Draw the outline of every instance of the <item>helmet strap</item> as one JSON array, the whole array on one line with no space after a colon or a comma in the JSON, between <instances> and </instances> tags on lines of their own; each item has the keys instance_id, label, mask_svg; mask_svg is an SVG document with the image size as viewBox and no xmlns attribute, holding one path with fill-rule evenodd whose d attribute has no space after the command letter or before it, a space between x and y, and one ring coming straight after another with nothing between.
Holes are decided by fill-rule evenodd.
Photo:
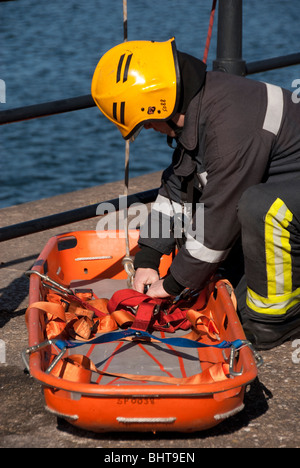
<instances>
[{"instance_id":1,"label":"helmet strap","mask_svg":"<svg viewBox=\"0 0 300 468\"><path fill-rule=\"evenodd\" d=\"M181 133L183 128L178 126L179 125L175 124L173 120L169 119L167 122L167 123L171 129L175 132L176 137L179 137Z\"/></svg>"},{"instance_id":2,"label":"helmet strap","mask_svg":"<svg viewBox=\"0 0 300 468\"><path fill-rule=\"evenodd\" d=\"M172 143L173 143L173 137L167 136L167 143L170 148L175 149L175 148Z\"/></svg>"}]
</instances>

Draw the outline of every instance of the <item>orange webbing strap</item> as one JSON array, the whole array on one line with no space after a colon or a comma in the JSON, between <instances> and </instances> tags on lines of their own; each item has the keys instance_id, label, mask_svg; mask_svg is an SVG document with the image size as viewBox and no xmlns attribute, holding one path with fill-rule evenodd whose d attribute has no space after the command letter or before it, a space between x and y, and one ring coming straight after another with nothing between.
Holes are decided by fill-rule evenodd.
<instances>
[{"instance_id":1,"label":"orange webbing strap","mask_svg":"<svg viewBox=\"0 0 300 468\"><path fill-rule=\"evenodd\" d=\"M88 312L83 308L71 302L67 312L65 306L60 297L55 295L48 295L48 299L54 302L41 301L31 304L26 311L26 320L28 324L30 309L35 308L47 315L46 331L48 340L54 337L68 338L72 336L80 340L88 341L91 334L108 332L118 329L118 326L127 327L132 326L136 319L135 315L127 310L121 309L115 310L111 307L109 312L107 299L96 299L92 301L104 316L92 320ZM134 381L148 381L179 385L189 384L187 385L210 383L226 379L228 372L228 365L222 362L216 362L201 373L189 377L179 378L160 376L133 375L124 373L118 374L99 371L95 366L85 355L72 355L60 360L51 372L56 375L65 379L78 382L90 382L92 372L117 378L122 378ZM212 315L213 292L210 291L209 298L205 307L200 310L188 309L184 310L184 314L192 329L184 338L197 341L205 334L212 340L219 340L219 332ZM235 307L235 297L233 292L231 298ZM131 305L136 305L133 296ZM228 282L224 281L227 285L232 286ZM149 309L154 307L151 303Z\"/></svg>"},{"instance_id":2,"label":"orange webbing strap","mask_svg":"<svg viewBox=\"0 0 300 468\"><path fill-rule=\"evenodd\" d=\"M219 339L219 330L216 325L213 319L211 312L210 312L209 316L204 313L205 311L200 312L192 309L187 310L187 318L190 322L192 326L192 332L185 336L185 338L194 339L198 340L201 336L201 334L206 334L212 339Z\"/></svg>"},{"instance_id":3,"label":"orange webbing strap","mask_svg":"<svg viewBox=\"0 0 300 468\"><path fill-rule=\"evenodd\" d=\"M116 373L104 372L96 368L96 367L90 359L82 355L70 355L72 356L60 360L51 371L52 374L63 379L75 382L90 383L91 381L92 371L102 376L106 376L134 381L156 382L161 383L177 385L191 385L208 384L225 380L229 377L229 365L221 362L214 364L199 374L196 374L189 377L178 378L172 377L148 375L138 375L123 373Z\"/></svg>"},{"instance_id":4,"label":"orange webbing strap","mask_svg":"<svg viewBox=\"0 0 300 468\"><path fill-rule=\"evenodd\" d=\"M106 311L106 315L104 315L107 300L101 299L97 299L93 301L97 307L102 309L103 313L103 317L99 317L93 318L93 313L80 307L77 307L71 303L67 312L64 306L56 297L51 297L51 300L56 300L56 302L39 301L31 304L26 310L25 319L28 327L28 325L30 310L34 308L38 309L41 313L46 314L47 319L46 326L46 334L48 339L56 338L67 339L71 337L81 340L88 340L96 333L104 333L119 329L118 326L114 319Z\"/></svg>"},{"instance_id":5,"label":"orange webbing strap","mask_svg":"<svg viewBox=\"0 0 300 468\"><path fill-rule=\"evenodd\" d=\"M198 341L204 333L214 340L219 338L219 331L213 319L210 304L212 297L211 292L206 308L201 311L171 306L169 310L162 310L153 317L155 307L161 304L162 300L153 300L147 296L130 290L122 290L110 300L106 299L95 299L91 301L103 316L94 318L94 313L89 309L85 309L74 302L68 303L62 299L59 295L51 293L47 296L48 301L41 301L30 305L25 313L27 323L29 311L34 307L45 313L47 317L46 328L47 339L58 338L62 339L73 338L81 340L88 340L97 333L104 333L123 328L144 329L149 323L154 329L166 332L174 332L178 327L187 330L193 328L186 338ZM139 304L137 315L131 312L127 308L133 307ZM171 320L170 326L162 325ZM138 311L142 306L142 311Z\"/></svg>"},{"instance_id":6,"label":"orange webbing strap","mask_svg":"<svg viewBox=\"0 0 300 468\"><path fill-rule=\"evenodd\" d=\"M25 318L26 324L28 324L29 318L29 312L32 308L36 308L43 311L47 313L53 317L57 318L64 322L66 321L65 310L62 304L55 303L53 302L40 301L38 302L32 303L27 309L25 314Z\"/></svg>"},{"instance_id":7,"label":"orange webbing strap","mask_svg":"<svg viewBox=\"0 0 300 468\"><path fill-rule=\"evenodd\" d=\"M72 357L63 358L59 361L51 371L51 374L62 379L74 382L85 383L90 383L91 381L92 371L95 367L88 357L81 355L72 355Z\"/></svg>"},{"instance_id":8,"label":"orange webbing strap","mask_svg":"<svg viewBox=\"0 0 300 468\"><path fill-rule=\"evenodd\" d=\"M66 327L66 320L65 309L62 304L52 302L41 301L31 304L27 309L25 315L25 320L28 328L29 316L31 309L36 308L41 312L46 313L48 321L48 323L52 323L50 329L46 323L46 330L48 339L63 335Z\"/></svg>"}]
</instances>

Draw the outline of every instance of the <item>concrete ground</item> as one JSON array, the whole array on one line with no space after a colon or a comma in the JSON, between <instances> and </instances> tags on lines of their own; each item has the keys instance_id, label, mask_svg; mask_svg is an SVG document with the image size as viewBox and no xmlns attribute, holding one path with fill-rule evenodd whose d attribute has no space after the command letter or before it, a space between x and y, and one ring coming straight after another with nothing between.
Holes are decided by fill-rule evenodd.
<instances>
[{"instance_id":1,"label":"concrete ground","mask_svg":"<svg viewBox=\"0 0 300 468\"><path fill-rule=\"evenodd\" d=\"M24 316L28 303L28 280L23 273L29 269L49 238L55 234L72 230L96 229L97 219L93 219L7 241L0 243L0 341L0 403L0 448L92 448L121 449L140 448L169 450L226 447L239 448L251 448L300 447L300 408L299 404L300 384L300 338L284 344L273 350L261 352L265 363L259 370L259 376L249 387L245 397L245 407L243 411L210 430L193 434L159 433L155 435L138 433L98 434L76 429L68 423L59 419L45 411L40 385L24 372L24 366L21 360L21 352L27 345L27 333ZM0 227L6 226L118 197L123 191L123 182L117 182L93 188L0 210ZM159 186L159 174L153 174L130 180L130 192L134 193Z\"/></svg>"}]
</instances>

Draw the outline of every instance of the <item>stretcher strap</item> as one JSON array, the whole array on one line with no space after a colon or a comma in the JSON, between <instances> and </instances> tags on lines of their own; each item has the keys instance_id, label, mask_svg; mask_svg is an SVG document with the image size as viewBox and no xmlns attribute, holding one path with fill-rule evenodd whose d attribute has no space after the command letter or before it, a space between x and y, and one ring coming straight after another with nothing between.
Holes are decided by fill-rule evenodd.
<instances>
[{"instance_id":1,"label":"stretcher strap","mask_svg":"<svg viewBox=\"0 0 300 468\"><path fill-rule=\"evenodd\" d=\"M102 299L93 300L103 315L102 319L99 317L93 318L93 312L77 306L72 302L66 312L65 305L67 304L62 303L59 296L51 294L48 298L55 302L39 301L31 304L26 310L25 319L28 327L30 311L35 308L42 314L46 314L46 334L48 339L58 338L67 339L70 337L85 341L89 339L97 333L104 333L119 329L118 325L114 319L106 312L105 316L106 301Z\"/></svg>"},{"instance_id":2,"label":"stretcher strap","mask_svg":"<svg viewBox=\"0 0 300 468\"><path fill-rule=\"evenodd\" d=\"M170 376L142 375L123 373L115 373L99 370L87 356L82 355L72 354L72 355L59 361L51 371L52 374L64 379L84 383L91 383L92 372L105 376L139 382L155 382L164 384L179 385L192 385L209 384L226 380L230 377L230 365L224 362L219 362L215 363L201 372L188 377L178 378ZM149 339L153 342L171 345L175 347L196 348L208 348L212 347L224 349L233 347L237 349L243 345L242 340L236 340L232 342L224 341L214 345L210 345L193 341L185 338L159 338L147 332L139 331L132 329L122 331L107 333L87 342L90 344L97 344L113 342L133 337L140 339ZM84 344L79 342L56 340L55 344L59 349L70 348L75 348Z\"/></svg>"},{"instance_id":3,"label":"stretcher strap","mask_svg":"<svg viewBox=\"0 0 300 468\"><path fill-rule=\"evenodd\" d=\"M163 300L161 299L154 299L145 294L129 289L125 289L115 292L112 297L109 301L107 305L108 310L111 315L116 311L119 311L128 312L128 309L136 308L136 316L132 315L132 327L139 330L147 330L152 319L154 315L155 309L162 304Z\"/></svg>"},{"instance_id":4,"label":"stretcher strap","mask_svg":"<svg viewBox=\"0 0 300 468\"><path fill-rule=\"evenodd\" d=\"M68 295L66 296L69 301L78 303L82 308L87 309L91 311L98 317L102 317L106 314L104 312L96 307L96 305L95 301L88 301L81 298L80 295L81 294L74 295L76 294L72 295Z\"/></svg>"},{"instance_id":5,"label":"stretcher strap","mask_svg":"<svg viewBox=\"0 0 300 468\"><path fill-rule=\"evenodd\" d=\"M57 339L56 342L56 346L61 349L65 348L75 348L87 343L92 344L102 344L124 339L131 337L145 339L150 339L155 342L159 342L173 346L189 348L206 348L211 347L224 349L234 347L238 349L243 344L242 340L228 341L224 341L213 344L207 344L183 337L169 338L160 338L145 331L130 328L120 331L111 331L107 333L100 334L100 335L88 340L81 340L81 341ZM25 317L28 323L28 316L29 312L32 308L36 308L44 312L50 313L55 317L61 318L63 324L63 317L65 317L65 312L63 308L60 304L50 303L41 301L41 302L34 303L27 309Z\"/></svg>"},{"instance_id":6,"label":"stretcher strap","mask_svg":"<svg viewBox=\"0 0 300 468\"><path fill-rule=\"evenodd\" d=\"M129 290L122 290L115 294L110 301L106 299L98 299L92 300L104 316L93 320L93 313L72 303L67 305L69 310L65 310L66 305L59 296L50 294L47 299L53 302L42 301L31 304L26 311L26 322L31 308L36 308L47 315L46 331L48 339L55 338L65 340L70 348L85 342L96 343L106 342L110 335L102 335L114 331L120 327L129 329L118 332L120 337L115 336L112 340L122 339L140 332L139 336L147 337L152 339L156 339L143 328L147 329L152 318L156 307L162 305L163 299L153 300L148 296ZM201 311L190 309L181 310L178 306L174 306L171 312L160 311L167 319L177 321L177 326L182 327L182 319L189 324L182 329L192 328L191 332L183 338L170 338L174 346L197 347L204 347L198 341L202 334L206 334L214 341L219 340L219 331L210 312L212 296L209 297L206 309ZM116 309L124 304L128 307L134 307L138 302L140 310L142 304L142 312L137 312L136 316L127 310ZM167 331L164 326L158 325L152 329L162 331ZM67 341L75 338L81 342ZM94 338L96 333L101 333L99 337Z\"/></svg>"},{"instance_id":7,"label":"stretcher strap","mask_svg":"<svg viewBox=\"0 0 300 468\"><path fill-rule=\"evenodd\" d=\"M139 375L123 373L112 373L99 370L88 357L81 355L72 355L70 357L63 359L57 363L51 372L54 376L75 382L90 383L92 374L94 372L102 376L110 376L110 377L142 382L153 382L177 385L191 385L208 384L226 380L229 376L229 365L220 362L213 365L206 369L202 373L180 378L162 376L148 375Z\"/></svg>"},{"instance_id":8,"label":"stretcher strap","mask_svg":"<svg viewBox=\"0 0 300 468\"><path fill-rule=\"evenodd\" d=\"M98 336L90 340L86 341L60 340L56 340L56 346L61 349L65 348L75 348L87 343L92 344L102 344L125 339L130 337L142 339L149 339L154 342L158 342L176 347L192 348L196 349L214 347L212 348L226 349L234 347L237 349L243 345L243 341L239 339L232 341L224 341L214 344L207 344L182 337L170 338L160 338L147 332L133 329L125 330L107 333Z\"/></svg>"},{"instance_id":9,"label":"stretcher strap","mask_svg":"<svg viewBox=\"0 0 300 468\"><path fill-rule=\"evenodd\" d=\"M192 332L184 337L168 338L159 338L142 329L150 322L156 307L162 305L163 300L153 300L147 296L136 293L132 294L132 290L126 290L115 296L112 301L103 300L93 301L104 316L99 319L102 326L98 330L101 334L93 338L87 339L76 336L77 340L65 339L66 336L72 336L69 329L67 335L65 332L67 327L76 325L76 329L84 329L88 326L86 320L91 320L86 310L71 303L67 312L60 298L56 296L50 298L53 302L40 301L31 305L26 312L26 321L30 320L28 314L33 307L46 314L50 325L50 332L56 334L55 345L60 350L75 348L87 343L91 345L107 343L122 340L134 340L165 344L173 347L196 348L217 348L221 349L232 348L239 349L244 343L240 340L219 342L208 344L197 341L203 331L216 341L216 336L219 332L212 318L209 314L210 308L210 299L206 309L201 311L190 309L184 311L178 315L179 308L174 306L169 316L178 316L179 323L183 317L192 327ZM90 382L92 372L113 377L136 381L148 381L172 384L190 385L204 383L210 383L228 378L228 365L223 362L215 363L201 373L188 377L178 378L162 376L151 376L127 374L126 373L118 374L99 371L88 357L81 355L72 355L58 361L52 369L51 373L67 380L82 382ZM126 307L136 307L137 303L143 304L140 314L135 315L129 312ZM130 325L132 327L117 332L119 323ZM125 309L119 311L117 308L124 305L125 300ZM87 330L88 337L92 330ZM142 324L138 329L134 326Z\"/></svg>"},{"instance_id":10,"label":"stretcher strap","mask_svg":"<svg viewBox=\"0 0 300 468\"><path fill-rule=\"evenodd\" d=\"M132 322L131 327L135 329L146 331L150 326L153 330L162 331L173 333L179 328L186 329L190 328L190 323L186 317L186 311L177 306L172 306L171 302L168 299L152 298L145 294L129 289L125 289L115 292L107 305L109 313L113 315L115 311L128 312L128 309L136 308L136 315L132 315Z\"/></svg>"}]
</instances>

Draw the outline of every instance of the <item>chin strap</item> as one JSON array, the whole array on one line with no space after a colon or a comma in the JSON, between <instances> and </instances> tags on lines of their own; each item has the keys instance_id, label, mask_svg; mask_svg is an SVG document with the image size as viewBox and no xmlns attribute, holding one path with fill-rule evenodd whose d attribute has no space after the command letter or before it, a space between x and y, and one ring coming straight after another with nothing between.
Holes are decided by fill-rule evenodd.
<instances>
[{"instance_id":1,"label":"chin strap","mask_svg":"<svg viewBox=\"0 0 300 468\"><path fill-rule=\"evenodd\" d=\"M167 137L167 143L170 148L175 149L177 148L174 146L173 145L173 139L175 138L168 136Z\"/></svg>"}]
</instances>

